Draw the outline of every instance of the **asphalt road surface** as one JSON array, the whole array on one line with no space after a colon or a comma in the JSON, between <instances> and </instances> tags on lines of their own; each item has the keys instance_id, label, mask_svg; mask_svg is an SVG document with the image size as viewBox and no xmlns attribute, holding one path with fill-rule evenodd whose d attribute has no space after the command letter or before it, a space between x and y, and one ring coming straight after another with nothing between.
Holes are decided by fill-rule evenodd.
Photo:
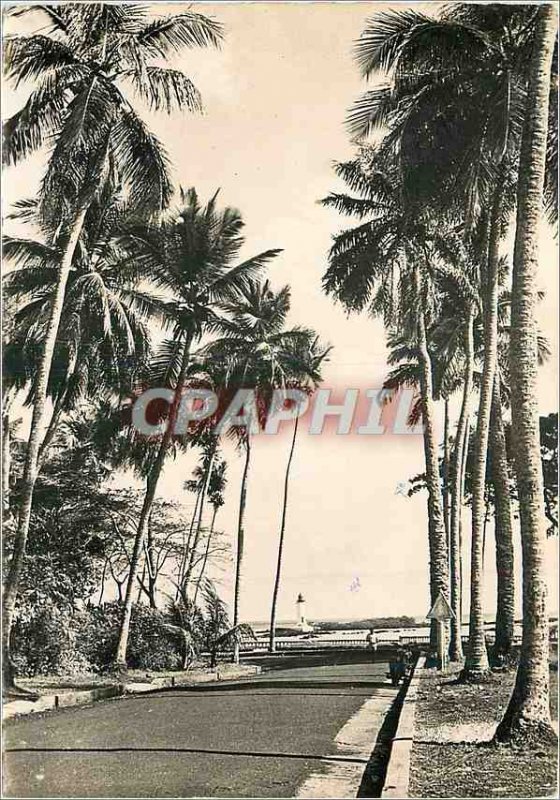
<instances>
[{"instance_id":1,"label":"asphalt road surface","mask_svg":"<svg viewBox=\"0 0 560 800\"><path fill-rule=\"evenodd\" d=\"M335 754L334 738L343 725L372 694L387 692L386 662L293 668L264 674L257 678L217 688L201 687L195 691L177 690L127 697L34 717L23 718L5 725L4 797L292 797L300 783L314 771L321 768L321 757Z\"/></svg>"}]
</instances>

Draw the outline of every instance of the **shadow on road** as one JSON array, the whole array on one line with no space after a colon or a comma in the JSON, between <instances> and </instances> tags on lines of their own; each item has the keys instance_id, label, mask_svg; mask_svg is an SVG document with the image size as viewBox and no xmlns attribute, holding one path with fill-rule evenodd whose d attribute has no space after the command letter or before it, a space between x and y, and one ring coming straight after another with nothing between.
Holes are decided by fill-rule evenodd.
<instances>
[{"instance_id":1,"label":"shadow on road","mask_svg":"<svg viewBox=\"0 0 560 800\"><path fill-rule=\"evenodd\" d=\"M357 797L370 798L376 798L380 797L384 785L394 737L397 731L400 714L409 684L409 679L401 687L384 720L383 724L379 730L375 745L363 774Z\"/></svg>"}]
</instances>

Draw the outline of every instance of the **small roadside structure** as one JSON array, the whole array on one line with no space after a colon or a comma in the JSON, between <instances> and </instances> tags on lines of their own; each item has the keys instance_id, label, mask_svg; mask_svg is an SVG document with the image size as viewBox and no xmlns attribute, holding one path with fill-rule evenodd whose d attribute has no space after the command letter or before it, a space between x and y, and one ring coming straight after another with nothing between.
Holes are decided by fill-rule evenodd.
<instances>
[{"instance_id":1,"label":"small roadside structure","mask_svg":"<svg viewBox=\"0 0 560 800\"><path fill-rule=\"evenodd\" d=\"M437 623L437 648L438 670L445 670L448 664L447 629L447 622L456 617L443 593L440 591L432 607L427 615L427 619L434 619Z\"/></svg>"}]
</instances>

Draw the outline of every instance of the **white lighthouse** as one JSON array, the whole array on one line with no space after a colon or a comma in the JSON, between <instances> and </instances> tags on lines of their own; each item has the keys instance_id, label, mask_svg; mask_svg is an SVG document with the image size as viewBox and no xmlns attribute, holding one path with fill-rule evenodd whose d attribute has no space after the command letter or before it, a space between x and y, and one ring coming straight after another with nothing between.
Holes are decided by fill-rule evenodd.
<instances>
[{"instance_id":1,"label":"white lighthouse","mask_svg":"<svg viewBox=\"0 0 560 800\"><path fill-rule=\"evenodd\" d=\"M306 613L305 600L302 594L303 593L299 593L297 598L296 605L297 620L296 624L296 628L302 632L309 632L313 631L313 627L308 623L306 617Z\"/></svg>"}]
</instances>

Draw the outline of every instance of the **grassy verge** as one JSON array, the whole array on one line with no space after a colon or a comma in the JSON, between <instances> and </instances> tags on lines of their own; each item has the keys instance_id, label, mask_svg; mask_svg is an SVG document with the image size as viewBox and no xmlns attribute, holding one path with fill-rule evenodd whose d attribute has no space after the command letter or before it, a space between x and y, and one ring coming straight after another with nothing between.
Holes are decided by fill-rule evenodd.
<instances>
[{"instance_id":1,"label":"grassy verge","mask_svg":"<svg viewBox=\"0 0 560 800\"><path fill-rule=\"evenodd\" d=\"M527 754L508 747L498 747L488 744L507 705L515 676L513 672L494 674L490 682L482 685L457 685L453 675L441 676L429 670L428 676L420 682L416 712L416 729L412 755L410 797L546 797L555 795L557 783L557 753L555 748L545 748L536 753ZM558 706L557 702L558 680L557 671L551 673L551 711L554 719L558 720Z\"/></svg>"},{"instance_id":2,"label":"grassy verge","mask_svg":"<svg viewBox=\"0 0 560 800\"><path fill-rule=\"evenodd\" d=\"M121 677L108 674L85 673L77 675L47 676L37 676L30 678L20 678L17 682L21 687L41 695L60 694L75 691L81 691L116 685L122 681ZM159 678L169 678L174 677L178 683L194 679L198 676L215 672L206 665L202 663L193 665L188 671L164 671L128 670L126 678L127 682L135 682L148 683ZM226 677L231 672L239 672L239 664L219 662L218 669L222 678Z\"/></svg>"}]
</instances>

